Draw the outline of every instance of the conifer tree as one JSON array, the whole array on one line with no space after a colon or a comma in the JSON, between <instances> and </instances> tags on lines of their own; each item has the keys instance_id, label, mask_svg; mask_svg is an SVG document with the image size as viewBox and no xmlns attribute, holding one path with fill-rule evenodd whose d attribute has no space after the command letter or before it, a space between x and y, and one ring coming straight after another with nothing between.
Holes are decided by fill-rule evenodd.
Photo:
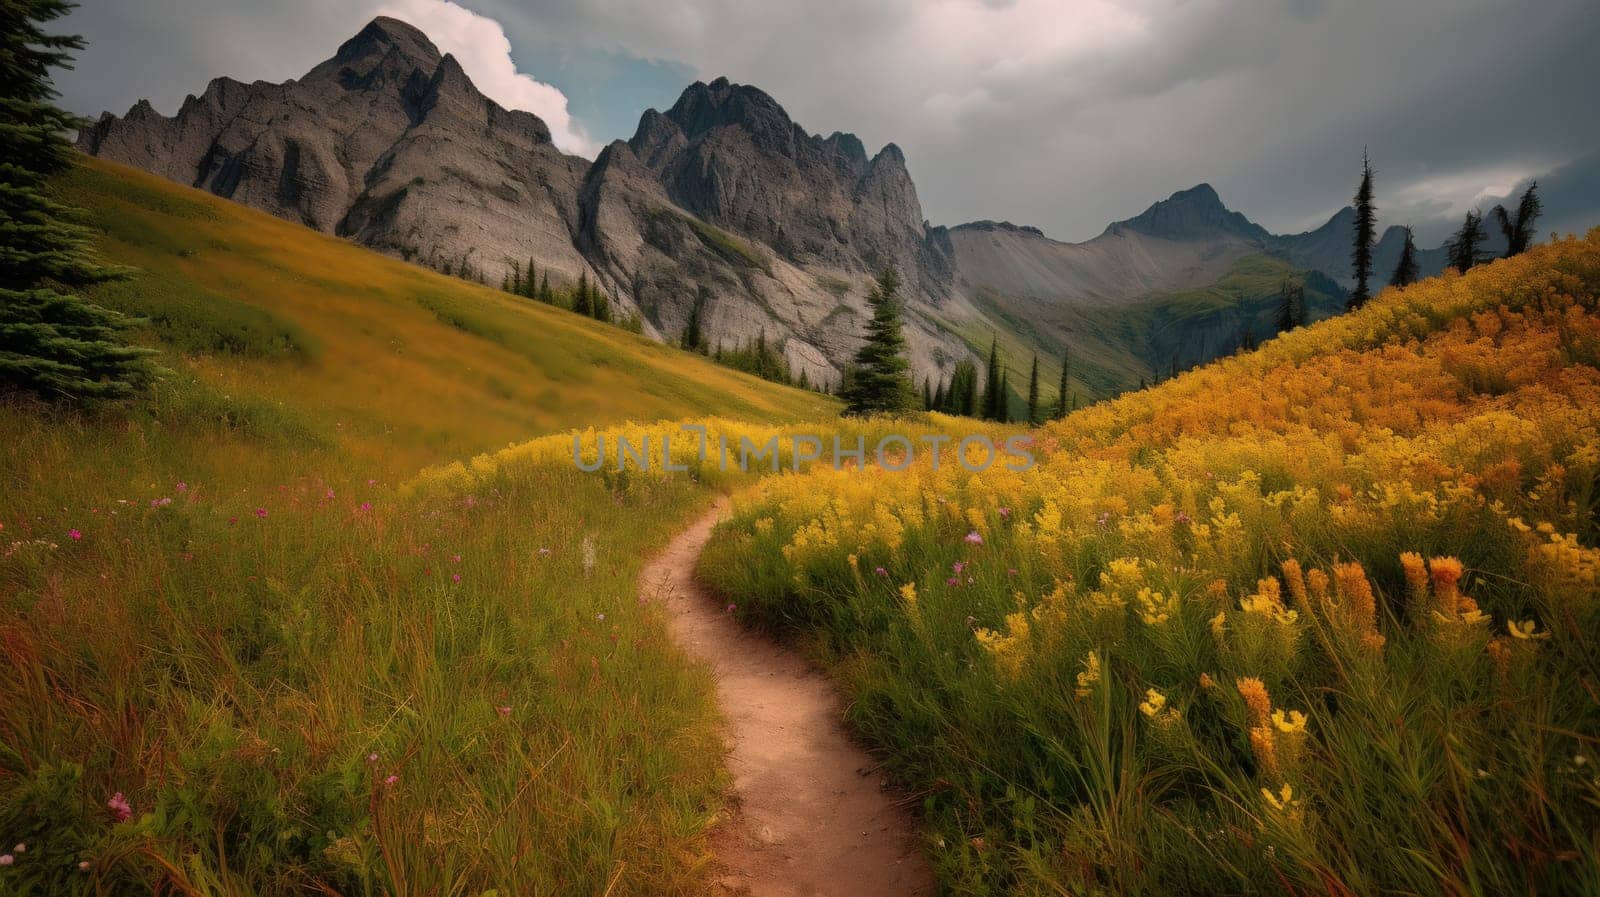
<instances>
[{"instance_id":1,"label":"conifer tree","mask_svg":"<svg viewBox=\"0 0 1600 897\"><path fill-rule=\"evenodd\" d=\"M73 152L63 135L76 130L82 122L57 107L49 70L70 65L73 51L84 47L81 37L46 34L44 26L66 14L73 7L62 0L0 0L0 390L20 389L54 401L83 402L128 398L142 389L153 376L148 350L132 347L125 340L128 319L69 291L115 277L88 252L86 230L68 221L74 212L49 196L47 179L73 165Z\"/></svg>"},{"instance_id":2,"label":"conifer tree","mask_svg":"<svg viewBox=\"0 0 1600 897\"><path fill-rule=\"evenodd\" d=\"M591 301L589 284L586 271L582 271L574 294L572 311L587 316L592 314L593 308Z\"/></svg>"},{"instance_id":3,"label":"conifer tree","mask_svg":"<svg viewBox=\"0 0 1600 897\"><path fill-rule=\"evenodd\" d=\"M1396 287L1405 287L1415 282L1419 274L1419 265L1416 258L1416 250L1413 229L1407 225L1403 230L1403 244L1401 253L1390 279L1390 285Z\"/></svg>"},{"instance_id":4,"label":"conifer tree","mask_svg":"<svg viewBox=\"0 0 1600 897\"><path fill-rule=\"evenodd\" d=\"M1280 287L1280 300L1275 322L1279 333L1284 333L1303 325L1305 321L1304 298L1304 289L1302 284L1290 278L1285 278ZM1176 374L1176 362L1174 362L1174 377Z\"/></svg>"},{"instance_id":5,"label":"conifer tree","mask_svg":"<svg viewBox=\"0 0 1600 897\"><path fill-rule=\"evenodd\" d=\"M922 386L922 407L924 411L929 411L933 410L933 401L932 387L930 381L930 377L924 375Z\"/></svg>"},{"instance_id":6,"label":"conifer tree","mask_svg":"<svg viewBox=\"0 0 1600 897\"><path fill-rule=\"evenodd\" d=\"M897 295L900 280L894 269L884 269L867 299L874 313L868 324L866 342L855 356L854 378L845 391L846 414L901 413L915 406L914 387L908 373L909 365L904 356L905 344Z\"/></svg>"},{"instance_id":7,"label":"conifer tree","mask_svg":"<svg viewBox=\"0 0 1600 897\"><path fill-rule=\"evenodd\" d=\"M1009 423L1009 371L1002 370L999 388L997 392L997 405L993 420L1000 423Z\"/></svg>"},{"instance_id":8,"label":"conifer tree","mask_svg":"<svg viewBox=\"0 0 1600 897\"><path fill-rule=\"evenodd\" d=\"M523 291L522 274L520 264L513 259L511 265L511 270L508 276L509 280L506 290L507 291L517 295L521 295Z\"/></svg>"},{"instance_id":9,"label":"conifer tree","mask_svg":"<svg viewBox=\"0 0 1600 897\"><path fill-rule=\"evenodd\" d=\"M988 357L981 410L982 417L991 420L997 420L1002 402L1000 389L1002 367L997 348L997 339L992 339L990 352Z\"/></svg>"},{"instance_id":10,"label":"conifer tree","mask_svg":"<svg viewBox=\"0 0 1600 897\"><path fill-rule=\"evenodd\" d=\"M536 272L536 264L534 258L530 256L524 271L520 293L528 299L538 299Z\"/></svg>"},{"instance_id":11,"label":"conifer tree","mask_svg":"<svg viewBox=\"0 0 1600 897\"><path fill-rule=\"evenodd\" d=\"M1372 265L1372 255L1376 224L1376 211L1374 203L1373 174L1369 159L1364 149L1363 156L1363 173L1354 202L1354 243L1351 256L1353 273L1356 284L1348 300L1348 308L1353 310L1365 304L1370 298L1369 287Z\"/></svg>"},{"instance_id":12,"label":"conifer tree","mask_svg":"<svg viewBox=\"0 0 1600 897\"><path fill-rule=\"evenodd\" d=\"M1038 357L1035 352L1032 363L1030 376L1027 411L1027 420L1030 425L1036 426L1044 421L1040 413L1039 388L1039 368Z\"/></svg>"},{"instance_id":13,"label":"conifer tree","mask_svg":"<svg viewBox=\"0 0 1600 897\"><path fill-rule=\"evenodd\" d=\"M538 300L547 304L554 304L554 296L549 281L549 273L547 268L542 274L538 291Z\"/></svg>"},{"instance_id":14,"label":"conifer tree","mask_svg":"<svg viewBox=\"0 0 1600 897\"><path fill-rule=\"evenodd\" d=\"M947 411L948 387L948 378L942 376L936 389L934 395L931 410L942 411Z\"/></svg>"},{"instance_id":15,"label":"conifer tree","mask_svg":"<svg viewBox=\"0 0 1600 897\"><path fill-rule=\"evenodd\" d=\"M682 338L682 347L688 350L705 354L705 337L702 331L703 324L702 320L708 292L703 285L698 288Z\"/></svg>"},{"instance_id":16,"label":"conifer tree","mask_svg":"<svg viewBox=\"0 0 1600 897\"><path fill-rule=\"evenodd\" d=\"M1503 205L1497 204L1492 211L1499 226L1507 241L1506 258L1525 252L1532 243L1535 235L1534 231L1535 223L1542 213L1542 203L1537 194L1537 181L1533 181L1521 197L1515 217L1511 216Z\"/></svg>"},{"instance_id":17,"label":"conifer tree","mask_svg":"<svg viewBox=\"0 0 1600 897\"><path fill-rule=\"evenodd\" d=\"M1482 221L1482 216L1475 210L1467 212L1462 226L1456 233L1447 246L1447 254L1448 264L1463 274L1482 260L1483 252L1481 248L1486 236Z\"/></svg>"}]
</instances>

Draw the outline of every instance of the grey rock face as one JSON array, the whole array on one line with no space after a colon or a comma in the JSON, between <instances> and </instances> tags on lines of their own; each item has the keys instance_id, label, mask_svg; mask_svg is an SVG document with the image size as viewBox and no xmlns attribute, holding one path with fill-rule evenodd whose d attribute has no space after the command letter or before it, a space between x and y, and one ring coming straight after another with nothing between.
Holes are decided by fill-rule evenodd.
<instances>
[{"instance_id":1,"label":"grey rock face","mask_svg":"<svg viewBox=\"0 0 1600 897\"><path fill-rule=\"evenodd\" d=\"M85 152L139 167L398 256L460 271L464 267L495 283L512 262L536 258L559 276L572 279L589 268L571 241L577 221L576 190L588 162L556 150L545 123L529 113L506 110L481 95L451 56L441 54L424 33L398 20L380 16L300 80L276 84L218 78L198 97L188 98L175 116L166 119L142 101L120 119L108 113L80 135L78 144Z\"/></svg>"}]
</instances>

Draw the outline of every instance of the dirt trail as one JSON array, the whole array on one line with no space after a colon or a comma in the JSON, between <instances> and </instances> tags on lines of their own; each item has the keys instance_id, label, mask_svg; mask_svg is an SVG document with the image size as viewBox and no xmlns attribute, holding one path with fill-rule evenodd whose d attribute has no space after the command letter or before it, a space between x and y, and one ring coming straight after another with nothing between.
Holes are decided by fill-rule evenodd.
<instances>
[{"instance_id":1,"label":"dirt trail","mask_svg":"<svg viewBox=\"0 0 1600 897\"><path fill-rule=\"evenodd\" d=\"M895 803L871 757L849 739L842 726L842 704L829 683L797 654L742 626L693 577L695 563L723 509L721 504L678 536L640 575L643 594L667 602L674 640L714 671L735 791L731 815L712 832L713 893L721 897L896 897L933 894L933 879L918 849L910 816Z\"/></svg>"}]
</instances>

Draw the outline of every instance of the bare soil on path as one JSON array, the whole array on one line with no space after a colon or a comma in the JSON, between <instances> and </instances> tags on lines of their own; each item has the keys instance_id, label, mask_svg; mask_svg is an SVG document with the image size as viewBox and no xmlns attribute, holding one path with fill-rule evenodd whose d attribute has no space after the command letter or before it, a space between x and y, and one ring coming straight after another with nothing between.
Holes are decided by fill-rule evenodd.
<instances>
[{"instance_id":1,"label":"bare soil on path","mask_svg":"<svg viewBox=\"0 0 1600 897\"><path fill-rule=\"evenodd\" d=\"M843 705L830 682L796 653L738 624L726 607L695 580L695 563L725 505L721 503L674 539L640 574L643 595L666 603L674 640L715 674L734 793L729 815L712 830L712 893L721 897L919 897L935 893L932 875L919 850L913 820L885 785L872 757L850 739L842 724Z\"/></svg>"}]
</instances>

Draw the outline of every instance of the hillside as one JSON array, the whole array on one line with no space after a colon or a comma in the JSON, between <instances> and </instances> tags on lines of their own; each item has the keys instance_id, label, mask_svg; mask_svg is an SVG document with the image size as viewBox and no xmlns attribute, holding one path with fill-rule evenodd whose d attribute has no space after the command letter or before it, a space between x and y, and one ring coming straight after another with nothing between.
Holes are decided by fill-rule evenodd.
<instances>
[{"instance_id":1,"label":"hillside","mask_svg":"<svg viewBox=\"0 0 1600 897\"><path fill-rule=\"evenodd\" d=\"M583 317L403 263L261 213L112 163L89 159L61 185L65 199L86 209L107 260L134 269L126 280L101 288L97 300L149 320L152 333L169 354L164 363L241 402L288 406L316 436L386 457L408 470L554 430L630 419L656 419L726 412L750 420L791 420L829 414L835 403L814 393L782 388Z\"/></svg>"},{"instance_id":2,"label":"hillside","mask_svg":"<svg viewBox=\"0 0 1600 897\"><path fill-rule=\"evenodd\" d=\"M936 871L949 892L1191 894L1591 893L1600 886L1593 754L1600 725L1600 600L1600 230L1476 268L1384 292L1364 308L1281 336L1245 353L1075 413L1036 432L1040 463L1025 473L918 464L909 473L824 471L764 481L745 494L702 558L700 572L750 618L792 634L825 658L849 697L851 724L887 755L887 769L923 797Z\"/></svg>"},{"instance_id":3,"label":"hillside","mask_svg":"<svg viewBox=\"0 0 1600 897\"><path fill-rule=\"evenodd\" d=\"M150 395L124 407L72 412L5 398L0 406L0 766L0 828L8 846L0 887L7 894L605 893L650 896L700 891L707 830L724 785L710 682L667 640L659 607L635 600L640 563L709 499L713 475L634 478L581 474L570 465L570 442L548 435L560 463L456 490L411 487L421 471L558 429L725 411L754 422L834 419L832 400L764 382L580 316L442 276L222 200L105 162L89 162L59 183L61 198L84 207L99 250L131 276L92 295L149 319L139 333L167 371Z\"/></svg>"}]
</instances>

